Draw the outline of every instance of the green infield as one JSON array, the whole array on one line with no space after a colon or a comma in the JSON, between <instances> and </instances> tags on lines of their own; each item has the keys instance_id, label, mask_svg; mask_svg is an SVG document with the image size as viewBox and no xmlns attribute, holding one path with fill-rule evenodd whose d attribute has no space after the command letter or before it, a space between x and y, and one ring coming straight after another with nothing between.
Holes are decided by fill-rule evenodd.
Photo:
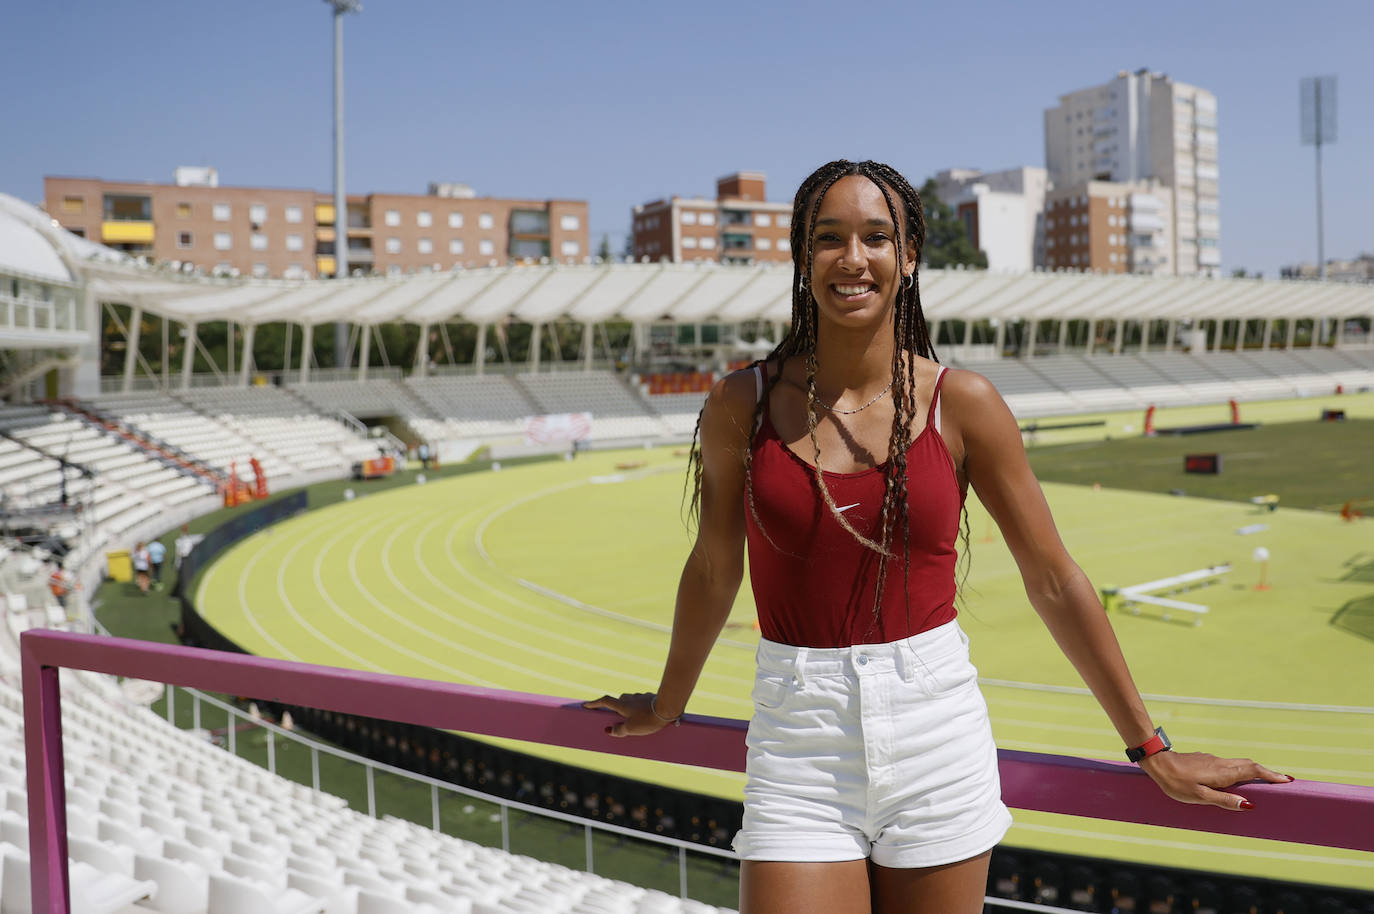
<instances>
[{"instance_id":1,"label":"green infield","mask_svg":"<svg viewBox=\"0 0 1374 914\"><path fill-rule=\"evenodd\" d=\"M677 576L690 542L680 514L685 459L679 450L581 454L575 461L532 464L394 488L310 512L244 540L203 573L196 592L199 609L225 636L258 654L577 698L654 688L665 653ZM1209 607L1200 625L1154 612L1112 612L1115 626L1154 715L1181 748L1249 755L1301 778L1374 785L1374 642L1333 621L1345 607L1370 596L1369 578L1355 571L1370 564L1372 521L1344 522L1330 513L1292 508L1287 486L1241 485L1236 494L1281 494L1277 512L1246 503L1123 490L1125 481L1101 487L1048 482L1045 487L1067 546L1097 585L1122 587L1227 562L1233 569L1213 586L1178 596ZM1117 759L1118 738L1028 606L1013 562L975 499L970 499L971 560L960 619L970 634L1000 747ZM1019 812L1007 844L1374 889L1374 855ZM746 718L756 631L747 581L690 706L693 712ZM520 746L562 760L732 798L741 796L742 776L596 754ZM1174 439L1112 443L1147 448L1132 461L1173 454ZM1327 479L1317 454L1310 454L1299 470ZM1227 462L1223 479L1259 462ZM1258 545L1272 555L1264 569L1252 559ZM1362 422L1322 427L1357 434ZM1310 427L1289 425L1290 435L1304 441ZM1317 493L1313 505L1341 500ZM1256 432L1227 432L1237 442ZM1339 438L1321 447L1343 452Z\"/></svg>"}]
</instances>

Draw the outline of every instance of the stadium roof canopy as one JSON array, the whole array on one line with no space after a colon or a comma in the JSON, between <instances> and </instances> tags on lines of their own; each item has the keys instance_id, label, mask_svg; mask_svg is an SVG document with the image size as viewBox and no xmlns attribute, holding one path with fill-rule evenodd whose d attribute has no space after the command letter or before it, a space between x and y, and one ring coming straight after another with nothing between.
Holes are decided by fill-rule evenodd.
<instances>
[{"instance_id":1,"label":"stadium roof canopy","mask_svg":"<svg viewBox=\"0 0 1374 914\"><path fill-rule=\"evenodd\" d=\"M286 321L308 325L339 321L374 324L400 321L427 324L458 320L482 324L512 318L537 324L557 320L703 323L790 320L792 267L630 263L523 265L341 280L255 280L204 277L137 263L126 256L58 230L47 214L0 194L0 269L61 277L84 285L99 301L125 303L183 322L233 321L252 324ZM1073 272L1007 273L926 269L921 272L921 297L929 320L1110 319L1126 320L1312 318L1374 315L1374 285L1272 280L1089 274Z\"/></svg>"}]
</instances>

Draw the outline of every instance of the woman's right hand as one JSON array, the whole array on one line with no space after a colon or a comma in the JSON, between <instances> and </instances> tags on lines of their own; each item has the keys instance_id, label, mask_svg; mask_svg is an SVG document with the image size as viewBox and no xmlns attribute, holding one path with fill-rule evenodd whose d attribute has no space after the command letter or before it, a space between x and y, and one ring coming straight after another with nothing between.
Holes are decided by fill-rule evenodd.
<instances>
[{"instance_id":1,"label":"woman's right hand","mask_svg":"<svg viewBox=\"0 0 1374 914\"><path fill-rule=\"evenodd\" d=\"M589 709L606 709L620 715L623 719L606 728L605 732L614 737L637 736L649 735L675 723L675 719L665 719L654 711L655 693L622 693L618 698L607 695L583 703L583 707Z\"/></svg>"}]
</instances>

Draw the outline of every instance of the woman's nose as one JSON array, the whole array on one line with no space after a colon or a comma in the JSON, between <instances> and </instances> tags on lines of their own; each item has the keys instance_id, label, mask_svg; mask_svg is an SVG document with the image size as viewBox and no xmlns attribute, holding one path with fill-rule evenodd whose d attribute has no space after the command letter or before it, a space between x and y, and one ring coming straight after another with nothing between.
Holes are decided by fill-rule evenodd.
<instances>
[{"instance_id":1,"label":"woman's nose","mask_svg":"<svg viewBox=\"0 0 1374 914\"><path fill-rule=\"evenodd\" d=\"M852 267L866 265L864 247L860 240L857 236L851 236L841 251L840 263Z\"/></svg>"}]
</instances>

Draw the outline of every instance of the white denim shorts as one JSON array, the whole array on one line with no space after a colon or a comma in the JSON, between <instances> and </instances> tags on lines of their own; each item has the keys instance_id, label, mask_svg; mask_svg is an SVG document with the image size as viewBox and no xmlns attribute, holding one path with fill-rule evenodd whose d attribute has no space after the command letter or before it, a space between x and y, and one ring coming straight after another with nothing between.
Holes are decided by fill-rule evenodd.
<instances>
[{"instance_id":1,"label":"white denim shorts","mask_svg":"<svg viewBox=\"0 0 1374 914\"><path fill-rule=\"evenodd\" d=\"M968 651L968 639L954 620L937 628L897 642L824 649L798 647L762 640L757 651L758 668L753 692L754 714L749 727L743 824L732 845L744 861L835 862L869 857L879 865L903 868L936 866L968 859L993 847L1008 830L1012 818L1002 802L996 754L986 707Z\"/></svg>"}]
</instances>

